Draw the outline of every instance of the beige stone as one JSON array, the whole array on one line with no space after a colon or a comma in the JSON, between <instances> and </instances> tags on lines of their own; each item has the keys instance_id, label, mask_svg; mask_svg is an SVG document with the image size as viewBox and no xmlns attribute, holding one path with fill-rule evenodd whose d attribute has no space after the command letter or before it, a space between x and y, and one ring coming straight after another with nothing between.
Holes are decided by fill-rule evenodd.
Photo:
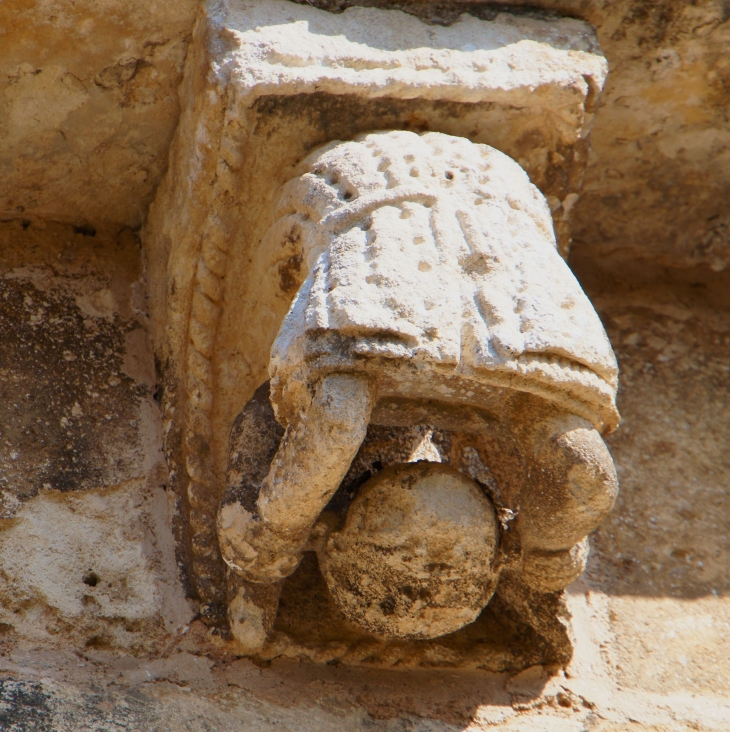
<instances>
[{"instance_id":1,"label":"beige stone","mask_svg":"<svg viewBox=\"0 0 730 732\"><path fill-rule=\"evenodd\" d=\"M197 3L193 0L176 3L174 7L161 4L62 0L51 5L10 1L0 7L0 27L4 39L0 54L0 219L51 220L91 229L109 226L138 228L166 166L168 148L179 114L177 91Z\"/></svg>"},{"instance_id":2,"label":"beige stone","mask_svg":"<svg viewBox=\"0 0 730 732\"><path fill-rule=\"evenodd\" d=\"M571 16L592 25L611 68L611 78L597 109L586 185L571 214L580 244L593 248L597 257L628 261L636 256L678 267L713 266L722 271L728 263L728 134L726 121L728 65L725 52L729 31L723 2L679 3L673 1L590 3L579 0L531 0L526 11L523 0L509 0L498 5L407 3L396 7L439 24L452 23L465 11L491 21L505 9L529 16L553 23L556 15ZM6 34L0 60L7 81L5 114L21 121L6 139L4 177L10 175L2 217L20 218L49 215L55 221L71 215L74 224L98 225L101 218L136 227L141 220L166 163L167 145L179 115L176 92L187 37L191 35L199 2L153 7L141 0L122 3L59 2L50 7L5 0L0 9L0 23ZM340 13L351 0L312 0L308 4ZM550 178L561 178L560 150L551 163ZM55 128L52 121L68 109L74 110ZM369 0L368 4L393 8L389 0ZM419 113L417 124L427 123L427 117ZM547 133L538 127L533 140ZM18 155L24 165L11 167ZM53 170L52 183L43 166ZM485 114L471 120L477 125Z\"/></svg>"},{"instance_id":3,"label":"beige stone","mask_svg":"<svg viewBox=\"0 0 730 732\"><path fill-rule=\"evenodd\" d=\"M259 243L272 222L274 200L280 186L291 177L293 167L318 145L374 129L426 127L488 143L515 157L549 197L564 252L569 240L569 211L579 190L594 103L606 73L605 63L589 27L577 21L501 17L489 22L464 18L461 27L470 39L466 44L451 29L432 26L398 11L358 9L335 15L278 0L274 2L227 3L206 8L196 26L181 90L184 112L171 150L170 167L159 189L143 235L148 256L155 352L164 368L168 458L190 549L190 576L211 624L224 622L224 567L215 550L215 515L225 475L229 429L235 417L267 375L269 350L295 293L302 264L294 255L273 272ZM411 44L399 49L397 39L409 36ZM470 86L465 93L457 77Z\"/></svg>"},{"instance_id":4,"label":"beige stone","mask_svg":"<svg viewBox=\"0 0 730 732\"><path fill-rule=\"evenodd\" d=\"M511 571L521 568L522 579L536 592L560 592L583 571L587 555L586 535L601 522L616 498L617 480L610 456L595 427L610 432L618 418L613 399L616 382L615 359L597 317L557 251L546 203L515 162L490 148L438 133L384 132L358 136L350 143L334 142L308 156L281 190L274 221L260 245L270 273L292 258L302 262L301 285L272 347L270 403L284 434L261 443L259 454L243 443L247 432L237 426L231 444L231 472L219 512L218 535L225 562L247 581L270 586L262 605L254 600L258 590L234 583L229 592L233 631L246 646L272 628L278 594L272 586L295 572L315 521L343 482L372 422L379 424L398 401L402 412L384 419L410 428L419 417L430 427L449 428L472 445L473 411L483 414L479 431L489 434L498 423L513 437L526 465L522 471L487 451L470 448L489 472L502 463L494 498L515 517L519 546L512 547ZM488 538L493 519L486 520L481 548L463 548L463 566L430 556L426 542L421 568L448 566L455 585L435 571L430 579L420 575L406 549L420 531L437 543L450 525L456 543L466 529L446 520L428 519L402 500L382 500L382 521L413 511L413 534L401 523L402 534L387 552L368 496L388 484L395 493L402 480L375 477L356 494L341 529L320 541L320 563L336 603L345 615L376 635L409 638L438 637L472 623L492 595L500 569L480 574L467 557L479 555L478 565L492 565ZM424 492L441 508L439 479L451 469L424 465L417 470ZM250 430L272 431L263 416L265 394L257 395L241 417ZM526 612L537 599L519 590L513 596ZM403 587L421 584L425 599L417 603ZM384 475L417 469L392 464ZM363 566L383 567L360 578ZM409 459L429 452L421 444ZM403 564L403 577L391 564Z\"/></svg>"},{"instance_id":5,"label":"beige stone","mask_svg":"<svg viewBox=\"0 0 730 732\"><path fill-rule=\"evenodd\" d=\"M347 617L378 636L408 638L430 638L456 631L474 621L494 593L497 576L493 569L499 537L494 508L477 484L461 473L447 467L422 462L389 467L362 486L348 511L345 525L328 536L319 556L325 579L337 605Z\"/></svg>"},{"instance_id":6,"label":"beige stone","mask_svg":"<svg viewBox=\"0 0 730 732\"><path fill-rule=\"evenodd\" d=\"M730 29L724 4L718 0L698 4L664 1L589 2L574 0L509 0L498 5L466 4L477 17L492 18L504 10L549 18L556 13L582 19L593 26L611 71L595 113L585 184L572 212L574 241L587 248L597 260L609 259L615 268L638 259L677 268L710 267L723 272L730 261L727 192L730 185L726 112L728 101L728 63L726 52ZM409 2L408 11L436 23L453 23L465 6ZM337 12L350 5L350 1L311 0L314 5ZM386 8L392 4L384 0L376 4Z\"/></svg>"},{"instance_id":7,"label":"beige stone","mask_svg":"<svg viewBox=\"0 0 730 732\"><path fill-rule=\"evenodd\" d=\"M372 396L367 380L348 374L333 373L317 384L311 402L298 420L288 425L270 467L259 486L253 508L247 503L224 500L219 513L218 534L224 558L229 567L255 582L271 583L289 576L296 568L315 521L344 478L366 434Z\"/></svg>"},{"instance_id":8,"label":"beige stone","mask_svg":"<svg viewBox=\"0 0 730 732\"><path fill-rule=\"evenodd\" d=\"M286 26L219 33L228 10L195 2L162 6L141 2L6 2L0 4L0 218L15 220L0 226L0 335L0 463L1 515L0 728L250 729L579 730L583 732L723 730L730 728L726 642L728 616L727 401L728 125L728 12L724 2L537 0L493 4L403 3L422 51L397 29L401 13L346 8L350 0L309 0L304 8L289 5L302 46ZM232 585L231 622L282 595L275 619L265 612L245 646L267 646L255 663L234 657L243 650L195 622L177 632L176 597L196 589L177 584L164 505L171 500L180 568L192 561L186 488L179 476L215 466L215 486L222 486L229 425L234 424L231 482L241 483L245 462L264 448L264 478L284 430L272 419L248 411L248 398L266 377L270 346L296 288L296 259L279 268L277 296L268 298L250 255L271 222L249 225L244 217L272 210L274 191L317 145L377 128L451 133L491 145L516 158L555 208L558 229L567 211L574 239L570 263L605 324L621 365L621 429L607 438L623 484L616 506L592 537L587 572L568 588L561 611L571 616L573 658L551 666L534 649L545 640L480 620L449 637L420 642L375 639L336 613L312 552L345 514L360 480L386 464L425 460L452 466L483 485L504 527L518 524L503 477L528 462L504 431L481 432L478 440L454 433L455 414L441 409L442 429L429 425L423 407L396 401L375 407L365 440L305 548L304 559L284 585ZM429 65L429 48L456 68L467 92L489 75L474 74L467 59L485 50L460 48L453 27L557 28L562 13L592 24L611 69L602 95L589 94L583 133L592 125L591 142L558 125L547 109L375 96L380 82L398 86L406 75L392 60L407 49L408 63ZM262 53L292 57L302 71L275 64L291 91L296 76L315 93L263 96L245 116L240 98L218 95L208 123L185 125L170 161L178 182L209 170L196 195L160 196L171 239L140 251L129 228L139 226L165 166L180 108L199 121L222 76L229 91L227 52L240 52L236 32L260 36ZM161 349L167 331L202 346L190 363L190 388L212 422L185 417L177 348ZM318 94L309 78L317 68L322 76L363 79L364 93ZM187 328L186 266L222 307L221 315L198 295L195 328ZM557 455L559 468L591 430L574 422ZM202 45L189 42L197 13L214 63L193 65ZM159 385L146 338L146 301L152 303ZM166 278L167 254L190 235L202 241L178 259ZM460 86L433 67L425 69L441 91L459 93ZM167 435L172 477L168 483L158 453L161 433ZM156 424L155 411L163 381L169 397L163 430ZM192 140L198 141L193 172L175 173ZM115 588L82 582L96 563ZM161 320L158 308L169 294L185 305ZM215 382L206 382L205 349L219 358ZM570 574L582 560L576 548L556 563ZM550 558L551 548L524 557L521 572ZM485 419L473 412L457 416L474 433ZM197 565L212 543L202 532L194 545ZM258 153L266 137L285 163ZM190 216L200 199L214 226ZM251 168L253 185L241 193L236 177ZM434 39L451 35L455 48L431 48ZM145 301L144 259L155 296ZM177 84L189 48L187 86ZM370 67L353 72L353 60L365 57ZM234 241L226 264L219 242Z\"/></svg>"},{"instance_id":9,"label":"beige stone","mask_svg":"<svg viewBox=\"0 0 730 732\"><path fill-rule=\"evenodd\" d=\"M0 571L5 579L0 590L0 622L24 639L49 647L63 645L80 649L95 647L123 649L134 652L148 652L156 647L161 649L167 634L179 632L192 618L174 570L174 547L171 538L167 502L156 484L146 486L140 480L106 491L88 491L69 497L47 490L19 509L12 525L0 532Z\"/></svg>"},{"instance_id":10,"label":"beige stone","mask_svg":"<svg viewBox=\"0 0 730 732\"><path fill-rule=\"evenodd\" d=\"M277 273L290 259L302 260L299 290L271 348L272 400L279 420L284 424L303 409L300 382L316 379L315 374L337 369L368 373L378 382L379 398L391 396L486 404L491 397L477 394L480 386L515 389L537 394L592 421L601 431L610 431L619 423L613 400L618 379L615 357L593 308L557 251L549 209L544 199L517 164L495 149L437 133L388 132L359 136L351 143L333 143L309 156L295 171L300 174L282 188L272 225L260 245L269 273Z\"/></svg>"},{"instance_id":11,"label":"beige stone","mask_svg":"<svg viewBox=\"0 0 730 732\"><path fill-rule=\"evenodd\" d=\"M220 33L225 26L233 47L229 52L229 64L240 71L236 83L250 90L252 98L317 92L356 93L372 98L382 97L443 99L458 102L514 104L517 99L536 107L547 102L555 108L574 102L587 93L586 85L592 83L600 88L608 69L588 25L565 17L550 23L525 17L501 15L489 24L465 13L449 26L430 26L403 12L357 7L350 8L341 15L323 13L311 7L297 7L282 0L225 2L211 18ZM538 95L528 102L528 93Z\"/></svg>"},{"instance_id":12,"label":"beige stone","mask_svg":"<svg viewBox=\"0 0 730 732\"><path fill-rule=\"evenodd\" d=\"M168 477L162 450L162 424L154 398L154 364L146 327L144 285L137 241L128 229L118 235L100 230L93 238L59 224L23 226L16 222L0 225L0 327L4 341L0 365L0 506L0 620L7 639L55 648L115 648L137 653L163 649L169 634L179 632L193 616L179 581L170 518L170 496L164 489Z\"/></svg>"},{"instance_id":13,"label":"beige stone","mask_svg":"<svg viewBox=\"0 0 730 732\"><path fill-rule=\"evenodd\" d=\"M482 412L428 408L428 403L400 403L387 402L373 411L367 435L341 484L315 524L298 567L288 580L264 584L259 573L266 565L253 561L255 583L245 579L254 553L236 551L236 545L260 547L265 538L269 547L290 557L298 545L288 547L267 531L265 524L239 535L234 524L220 535L225 555L244 570L228 572L229 620L238 650L265 661L281 656L309 658L314 661L420 668L445 664L494 670L517 669L540 663L565 663L573 650L565 622L567 610L560 595L531 590L513 575L521 560L520 543L514 530L515 505L525 477L523 457L512 433ZM427 472L449 465L476 481L496 507L502 527L499 553L494 562L494 574L511 566L494 599L473 623L454 633L431 640L380 639L348 622L333 601L312 553L317 551L321 559L328 534L343 527L349 507L364 483L389 465L398 471L404 463L427 459L431 463L420 463ZM260 488L267 475L285 431L275 420L267 383L260 388L234 422L230 443L231 457L221 513L241 517L242 529L262 522L256 504ZM299 509L291 514L296 523L308 513ZM421 610L442 612L427 600ZM296 503L295 484L285 486ZM428 427L429 419L440 427ZM536 615L529 606L541 608ZM498 624L509 618L508 627Z\"/></svg>"}]
</instances>

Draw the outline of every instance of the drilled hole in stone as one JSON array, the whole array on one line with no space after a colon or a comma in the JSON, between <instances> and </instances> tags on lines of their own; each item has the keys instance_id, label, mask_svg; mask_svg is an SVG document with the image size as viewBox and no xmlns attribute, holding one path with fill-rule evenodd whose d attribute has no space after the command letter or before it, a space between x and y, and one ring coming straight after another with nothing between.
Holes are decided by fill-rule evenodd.
<instances>
[{"instance_id":1,"label":"drilled hole in stone","mask_svg":"<svg viewBox=\"0 0 730 732\"><path fill-rule=\"evenodd\" d=\"M95 587L98 583L100 579L98 575L94 571L90 571L83 577L83 582L87 585L91 587Z\"/></svg>"},{"instance_id":2,"label":"drilled hole in stone","mask_svg":"<svg viewBox=\"0 0 730 732\"><path fill-rule=\"evenodd\" d=\"M447 180L452 180L454 179L454 175L453 172L449 171L446 171L445 176Z\"/></svg>"},{"instance_id":3,"label":"drilled hole in stone","mask_svg":"<svg viewBox=\"0 0 730 732\"><path fill-rule=\"evenodd\" d=\"M85 644L85 648L100 648L105 649L111 646L110 640L106 637L102 635L96 635L88 639Z\"/></svg>"},{"instance_id":4,"label":"drilled hole in stone","mask_svg":"<svg viewBox=\"0 0 730 732\"><path fill-rule=\"evenodd\" d=\"M567 694L560 692L557 696L557 701L560 706L565 708L572 707L572 702L570 698Z\"/></svg>"},{"instance_id":5,"label":"drilled hole in stone","mask_svg":"<svg viewBox=\"0 0 730 732\"><path fill-rule=\"evenodd\" d=\"M73 227L75 233L79 234L83 236L91 237L95 237L97 233L95 227L88 225L80 225Z\"/></svg>"},{"instance_id":6,"label":"drilled hole in stone","mask_svg":"<svg viewBox=\"0 0 730 732\"><path fill-rule=\"evenodd\" d=\"M389 595L387 598L380 603L380 607L384 615L388 616L395 613L396 606L396 602L395 598Z\"/></svg>"}]
</instances>

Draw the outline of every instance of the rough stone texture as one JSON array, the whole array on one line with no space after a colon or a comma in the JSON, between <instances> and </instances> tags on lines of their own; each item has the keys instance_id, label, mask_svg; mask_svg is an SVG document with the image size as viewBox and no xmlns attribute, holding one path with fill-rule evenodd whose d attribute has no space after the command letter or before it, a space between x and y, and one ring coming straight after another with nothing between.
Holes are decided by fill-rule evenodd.
<instances>
[{"instance_id":1,"label":"rough stone texture","mask_svg":"<svg viewBox=\"0 0 730 732\"><path fill-rule=\"evenodd\" d=\"M246 500L245 505L223 500L218 522L221 550L228 566L242 573L251 581L269 583L288 577L296 568L315 521L340 484L366 435L373 395L366 380L357 375L333 373L317 384L307 409L296 422L289 424L282 438L269 470L258 488L252 513L248 509L252 502Z\"/></svg>"},{"instance_id":2,"label":"rough stone texture","mask_svg":"<svg viewBox=\"0 0 730 732\"><path fill-rule=\"evenodd\" d=\"M451 465L478 482L497 509L503 529L495 569L520 566L521 549L514 523L519 491L525 479L525 461L511 432L476 411L467 414L446 409L438 413L441 428L428 427L423 421L434 418L433 410L403 402L376 409L365 439L341 485L314 527L302 561L294 574L282 584L246 583L238 572L229 572L229 619L238 652L255 656L261 662L283 656L304 658L321 663L341 662L358 665L396 666L402 668L460 667L504 671L540 664L567 663L574 649L566 621L569 614L561 594L532 592L514 576L504 575L495 597L476 622L455 633L428 641L380 640L348 621L336 606L314 558L307 552L320 551L328 534L343 523L350 504L363 484L387 466L422 460ZM254 512L257 495L284 432L273 416L267 383L259 389L236 420L231 435L231 455L227 487L222 502L241 505ZM449 432L449 427L462 430L468 425L469 434Z\"/></svg>"},{"instance_id":3,"label":"rough stone texture","mask_svg":"<svg viewBox=\"0 0 730 732\"><path fill-rule=\"evenodd\" d=\"M575 217L574 236L599 259L610 257L619 267L621 260L644 259L674 267L706 266L721 272L730 265L729 207L730 173L730 130L727 117L730 71L726 50L730 39L728 5L720 0L681 4L671 0L587 3L579 1L554 3L561 10L576 14L594 24L613 73L604 94L591 137L592 157Z\"/></svg>"},{"instance_id":4,"label":"rough stone texture","mask_svg":"<svg viewBox=\"0 0 730 732\"><path fill-rule=\"evenodd\" d=\"M279 194L272 225L262 239L261 250L270 271L277 273L292 260L303 262L293 282L300 286L271 349L272 400L279 420L286 425L304 406L300 382L308 382L329 371L349 371L368 374L377 384L378 397L426 398L486 407L492 395L482 396L480 387L520 390L539 395L591 421L602 431L610 431L619 423L614 403L617 369L613 353L593 308L557 251L548 204L518 164L495 149L447 134L392 131L356 136L352 142L333 142L308 156Z\"/></svg>"},{"instance_id":5,"label":"rough stone texture","mask_svg":"<svg viewBox=\"0 0 730 732\"><path fill-rule=\"evenodd\" d=\"M581 200L575 212L573 236L596 250L596 256L660 258L671 266L705 265L725 268L729 260L728 137L726 113L729 69L725 52L730 26L724 0L679 3L674 0L599 0L506 0L500 3L426 3L419 0L400 2L362 0L361 4L394 7L447 24L465 10L479 17L492 18L501 10L542 9L592 22L612 72L597 112L591 143L593 151ZM184 54L183 39L191 33L197 2L152 6L140 0L123 3L54 3L53 8L7 0L0 9L0 23L6 32L2 52L6 109L16 111L3 143L3 178L13 172L3 200L4 217L42 216L82 223L106 218L114 210L114 221L138 226L165 163L166 147L178 116L175 90ZM351 3L340 0L309 0L313 4L339 11ZM25 165L13 169L11 160L21 154ZM46 165L56 171L51 187ZM38 120L29 126L27 110Z\"/></svg>"},{"instance_id":6,"label":"rough stone texture","mask_svg":"<svg viewBox=\"0 0 730 732\"><path fill-rule=\"evenodd\" d=\"M104 224L139 228L166 165L168 148L179 114L177 91L197 2L188 0L171 4L142 2L71 0L49 3L6 0L0 7L0 32L4 37L0 51L0 219L49 219L94 228Z\"/></svg>"},{"instance_id":7,"label":"rough stone texture","mask_svg":"<svg viewBox=\"0 0 730 732\"><path fill-rule=\"evenodd\" d=\"M618 398L625 425L608 439L624 484L616 510L596 535L587 580L569 589L568 600L579 645L566 677L537 667L519 674L491 675L481 671L389 672L275 661L267 669L225 655L197 622L185 634L171 635L162 654L137 658L92 644L73 653L53 650L6 628L0 639L0 662L4 677L0 718L9 729L226 729L236 725L262 729L488 730L624 732L629 729L678 732L690 729L724 732L730 725L726 683L730 672L724 648L730 614L725 552L730 531L724 502L729 469L715 440L723 442L730 431L726 387L726 353L730 327L725 276L698 269L672 278L660 270L647 285L645 267L622 271L620 276L596 268L591 259L576 257L572 263L606 325L625 376ZM85 238L69 229L13 227L13 239L23 245L16 248L30 263L52 261L56 267L86 243L98 250L99 235ZM138 257L115 257L102 248L103 256L113 263L106 280L132 266L132 282L139 268ZM114 524L129 524L128 509Z\"/></svg>"},{"instance_id":8,"label":"rough stone texture","mask_svg":"<svg viewBox=\"0 0 730 732\"><path fill-rule=\"evenodd\" d=\"M296 290L296 260L284 267L273 280L259 242L271 223L273 197L300 160L316 146L372 129L431 128L493 144L519 160L552 198L557 226L565 230L586 161L586 135L606 67L589 27L571 20L497 19L490 23L464 20L481 49L474 49L484 68L471 67L467 53L450 30L427 25L404 13L354 10L339 16L278 0L262 3L233 2L207 7L196 25L180 92L184 110L171 151L170 166L151 209L143 237L148 255L155 351L163 367L168 459L179 501L181 562L190 567L191 584L210 623L221 624L225 605L223 565L215 548L215 512L224 480L230 424L257 387L266 380L269 349ZM517 45L535 62L514 61L517 83L505 83L504 65L509 62ZM416 49L392 50L382 39L404 37L430 50L428 58ZM477 86L465 95L450 79L466 74ZM316 47L319 61L313 66L306 55ZM332 36L344 38L334 46Z\"/></svg>"},{"instance_id":9,"label":"rough stone texture","mask_svg":"<svg viewBox=\"0 0 730 732\"><path fill-rule=\"evenodd\" d=\"M223 729L227 728L313 730L365 729L472 732L495 729L524 732L621 732L636 729L652 732L721 731L728 728L730 709L723 700L700 696L648 694L639 688L618 688L604 664L599 646L587 650L562 673L539 665L509 677L477 671L384 671L278 661L262 668L246 660L224 655L207 638L201 623L195 623L165 654L152 658L137 658L90 648L81 655L5 646L0 665L2 673L0 720L13 730L132 729L136 730ZM604 598L579 586L574 597L573 610L586 625L583 639L605 643L611 639L601 636ZM29 676L28 669L42 668L43 678Z\"/></svg>"},{"instance_id":10,"label":"rough stone texture","mask_svg":"<svg viewBox=\"0 0 730 732\"><path fill-rule=\"evenodd\" d=\"M185 624L190 616L174 567L165 486L167 475L162 453L158 408L152 398L155 387L154 365L146 330L145 297L137 240L127 229L117 236L103 231L92 237L67 226L11 223L0 226L0 329L5 337L0 362L0 487L2 498L0 537L0 621L6 637L32 639L49 647L114 647L145 651L165 643L165 636Z\"/></svg>"},{"instance_id":11,"label":"rough stone texture","mask_svg":"<svg viewBox=\"0 0 730 732\"><path fill-rule=\"evenodd\" d=\"M625 374L618 397L626 428L608 438L624 485L616 509L595 538L588 578L570 588L568 598L578 641L576 656L564 675L538 666L511 677L480 672L388 672L276 661L267 668L223 657L198 622L184 635L172 635L161 655L135 658L94 646L54 651L0 625L1 692L0 725L13 730L94 729L308 729L589 731L594 732L725 730L729 729L727 631L730 620L727 580L727 436L728 240L727 7L722 0L682 3L671 0L530 0L530 4L593 21L611 70L595 119L585 192L573 210L574 257L571 262L605 322ZM51 177L24 152L23 167L12 170L13 192L26 190L24 203L11 202L3 217L34 218L33 200L41 201L51 217L102 230L99 220L123 201L131 226L143 219L154 176L138 186L150 158L164 167L164 144L141 166L134 148L95 148L95 130L108 113L130 115L114 93L87 81L126 55L124 45L141 37L163 12L167 28L192 28L192 5L155 5L129 0L119 12L108 3L6 3L0 5L0 23L5 31L0 56L10 51L9 75L13 109L33 111L43 125L24 115L13 136L56 171ZM353 98L319 98L313 113L332 139L348 136L347 119L362 120L363 128L425 126L457 133L487 117L486 109L470 117L462 107L381 100L368 106ZM288 128L296 138L312 118L300 100L261 103L260 129L281 144ZM72 255L81 241L97 248L101 240L65 230L63 257L51 223L40 236L34 222L23 238L23 257L48 249L55 267ZM114 48L83 80L95 101L56 134L52 119L79 98L79 86L62 75L79 59ZM148 131L163 122L169 135L176 121L159 119L160 105L134 106L138 128ZM464 6L415 2L401 6L411 12L454 20ZM108 278L128 266L139 267L136 255L125 262L102 248L99 269ZM43 481L12 470L9 456L2 468L28 497ZM492 19L506 5L519 10L520 1L470 6L475 15ZM101 526L130 524L129 503L119 500L124 515ZM124 159L112 175L90 162ZM17 399L5 403L0 430L19 422L7 410ZM94 499L96 490L64 493L70 501ZM13 511L33 511L37 498L20 499ZM136 18L134 32L114 24L122 15ZM650 265L658 263L691 269L671 275ZM43 57L41 74L17 73L23 62L35 69ZM129 456L128 443L107 432L120 451ZM17 153L0 152L4 173ZM48 447L33 442L45 465ZM111 476L110 463L102 461L100 474ZM243 343L240 352L253 359L250 344ZM65 497L53 492L66 516ZM80 196L80 179L93 181ZM55 160L73 164L73 175ZM47 508L49 493L36 495Z\"/></svg>"},{"instance_id":12,"label":"rough stone texture","mask_svg":"<svg viewBox=\"0 0 730 732\"><path fill-rule=\"evenodd\" d=\"M137 241L128 229L116 237L100 233L98 238L75 232L71 227L55 225L28 226L15 222L2 224L0 251L2 270L0 315L4 336L1 365L3 442L0 453L3 470L3 518L13 518L20 502L33 497L44 489L70 491L115 486L138 477L160 460L154 431L151 440L136 425L144 413L144 430L157 421L155 405L150 398L156 386L150 346L140 317L144 302L144 286L140 279ZM107 268L109 255L118 259L121 268L112 274Z\"/></svg>"},{"instance_id":13,"label":"rough stone texture","mask_svg":"<svg viewBox=\"0 0 730 732\"><path fill-rule=\"evenodd\" d=\"M519 516L516 527L522 547L515 558L528 585L539 592L560 592L583 570L587 554L585 537L611 508L617 489L614 467L596 428L609 432L618 419L614 404L616 362L598 318L557 250L546 202L516 163L494 149L444 134L391 131L358 136L351 142L333 142L307 156L280 192L272 224L259 245L268 273L278 273L287 261L300 261L299 290L272 346L270 402L285 432L266 476L248 467L242 486L230 477L217 522L223 560L252 584L274 585L294 572L318 515L338 489L364 439L372 408L398 399L407 407L402 426L418 426L407 418L422 410L429 425L439 425L445 410L457 435L469 431L474 413L482 411L485 425L501 423L514 437L527 469L505 469L503 488L514 487L507 505ZM447 579L422 586L423 577L396 578L396 555L407 567L412 534L382 539L377 521L362 514L372 485L365 483L352 505L344 526L319 553L329 588L343 613L377 635L414 638L443 636L472 622L492 593L497 578L445 559L423 554L425 565L448 567ZM277 594L272 587L263 594L242 584L231 601L234 635L260 639L273 618ZM380 565L387 554L384 575L357 579L356 566ZM247 449L243 432L231 444L233 471ZM261 411L256 397L245 418L252 432L271 430L250 420ZM435 547L444 531L422 510L424 522L433 521ZM411 593L425 593L419 602L398 588L412 586ZM491 467L500 457L486 453L482 461ZM261 464L269 454L268 438L262 444ZM405 504L391 506L395 517L406 511ZM363 534L361 545L350 535L354 527ZM392 603L389 619L377 608ZM455 538L467 530L453 525ZM368 524L378 536L367 537Z\"/></svg>"},{"instance_id":14,"label":"rough stone texture","mask_svg":"<svg viewBox=\"0 0 730 732\"><path fill-rule=\"evenodd\" d=\"M729 618L727 558L729 527L726 490L730 468L724 447L730 434L730 417L727 384L730 325L726 276L700 268L679 273L657 271L651 285L638 287L643 278L640 268L624 271L621 286L613 275L581 258L575 264L586 271L585 281L592 290L618 354L624 387L619 398L625 425L608 441L618 466L623 490L615 511L595 536L594 566L588 568L595 585L610 587L608 610L614 647L610 657L618 681L628 689L638 685L652 695L664 694L711 711L717 703L726 703L730 688L730 669L720 649L726 644ZM649 720L648 711L639 720Z\"/></svg>"},{"instance_id":15,"label":"rough stone texture","mask_svg":"<svg viewBox=\"0 0 730 732\"><path fill-rule=\"evenodd\" d=\"M573 240L591 248L596 259L610 257L616 265L639 258L673 267L707 266L722 272L730 263L730 172L730 134L727 117L730 70L726 50L730 37L730 17L725 0L701 0L684 4L673 0L507 0L499 3L463 2L428 3L417 0L362 0L359 5L395 7L437 23L452 24L463 10L488 19L505 10L533 17L565 15L585 20L594 26L609 64L610 76L600 99L591 136L591 153L583 189L573 215ZM309 4L339 12L355 3L351 0L307 0Z\"/></svg>"},{"instance_id":16,"label":"rough stone texture","mask_svg":"<svg viewBox=\"0 0 730 732\"><path fill-rule=\"evenodd\" d=\"M499 538L494 508L476 483L458 471L436 464L422 462L387 468L362 486L348 511L344 526L328 536L319 556L325 579L337 605L347 617L377 636L409 638L437 637L460 629L476 619L493 594L497 578L492 570Z\"/></svg>"}]
</instances>

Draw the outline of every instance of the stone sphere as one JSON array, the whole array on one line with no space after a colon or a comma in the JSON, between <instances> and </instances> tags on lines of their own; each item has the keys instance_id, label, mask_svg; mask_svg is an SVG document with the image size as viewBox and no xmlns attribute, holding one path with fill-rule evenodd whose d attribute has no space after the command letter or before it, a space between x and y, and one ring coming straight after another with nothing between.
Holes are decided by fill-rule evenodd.
<instances>
[{"instance_id":1,"label":"stone sphere","mask_svg":"<svg viewBox=\"0 0 730 732\"><path fill-rule=\"evenodd\" d=\"M451 633L474 621L492 596L498 578L491 569L498 542L498 526L493 506L477 484L464 474L438 463L420 462L390 466L363 485L349 508L343 528L330 534L319 554L320 566L335 602L346 617L374 635L386 638L428 639Z\"/></svg>"}]
</instances>

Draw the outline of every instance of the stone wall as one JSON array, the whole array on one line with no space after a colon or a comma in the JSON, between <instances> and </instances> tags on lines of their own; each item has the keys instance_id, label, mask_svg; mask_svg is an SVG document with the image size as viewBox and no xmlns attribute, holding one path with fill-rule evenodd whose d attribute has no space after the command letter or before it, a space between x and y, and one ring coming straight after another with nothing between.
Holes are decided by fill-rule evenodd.
<instances>
[{"instance_id":1,"label":"stone wall","mask_svg":"<svg viewBox=\"0 0 730 732\"><path fill-rule=\"evenodd\" d=\"M488 23L503 15L553 24L566 15L592 25L610 70L602 94L590 90L585 103L592 125L580 194L553 207L557 225L569 219L572 242L569 264L601 317L619 362L621 427L606 438L621 484L615 508L592 536L586 573L566 590L565 607L572 617L572 661L499 673L440 658L441 668L390 668L380 660L351 665L337 661L341 638L305 613L298 640L270 660L250 659L204 614L196 591L181 483L181 405L163 391L176 366L165 337L177 327L161 303L174 296L153 233L166 216L174 222L177 242L200 234L190 198L168 196L176 158L185 144L226 160L220 171L210 170L220 212L230 215L264 189L228 200L226 179L239 174L234 150L210 139L208 129L177 121L201 95L194 83L195 35L222 18L222 5L76 2L50 5L5 1L0 10L6 40L0 47L0 452L0 728L12 730L346 729L419 730L722 730L730 728L730 667L724 652L730 620L727 570L730 528L726 491L730 473L725 447L730 434L728 294L728 63L726 57L730 18L724 3L540 1L529 3L359 3L380 9L399 7L391 25L423 19L425 36L439 34L465 11ZM498 126L501 111L456 109L466 100L366 102L327 90L313 97L318 108L264 99L256 109L258 133L279 140L294 162L304 148L375 125L471 135L470 123ZM246 373L218 367L224 378L237 376L239 393L212 415L224 435L265 373L268 349L245 353ZM565 149L545 151L546 169L563 176ZM225 57L239 40L220 34L212 51ZM351 3L313 2L322 12L342 13ZM285 620L298 614L300 597L290 588ZM560 184L522 162L542 188ZM525 147L550 146L534 129ZM302 649L316 636L319 650L301 661ZM248 334L278 328L258 321ZM326 132L303 141L302 134L317 128ZM225 327L236 333L233 309ZM261 311L250 301L250 321Z\"/></svg>"}]
</instances>

